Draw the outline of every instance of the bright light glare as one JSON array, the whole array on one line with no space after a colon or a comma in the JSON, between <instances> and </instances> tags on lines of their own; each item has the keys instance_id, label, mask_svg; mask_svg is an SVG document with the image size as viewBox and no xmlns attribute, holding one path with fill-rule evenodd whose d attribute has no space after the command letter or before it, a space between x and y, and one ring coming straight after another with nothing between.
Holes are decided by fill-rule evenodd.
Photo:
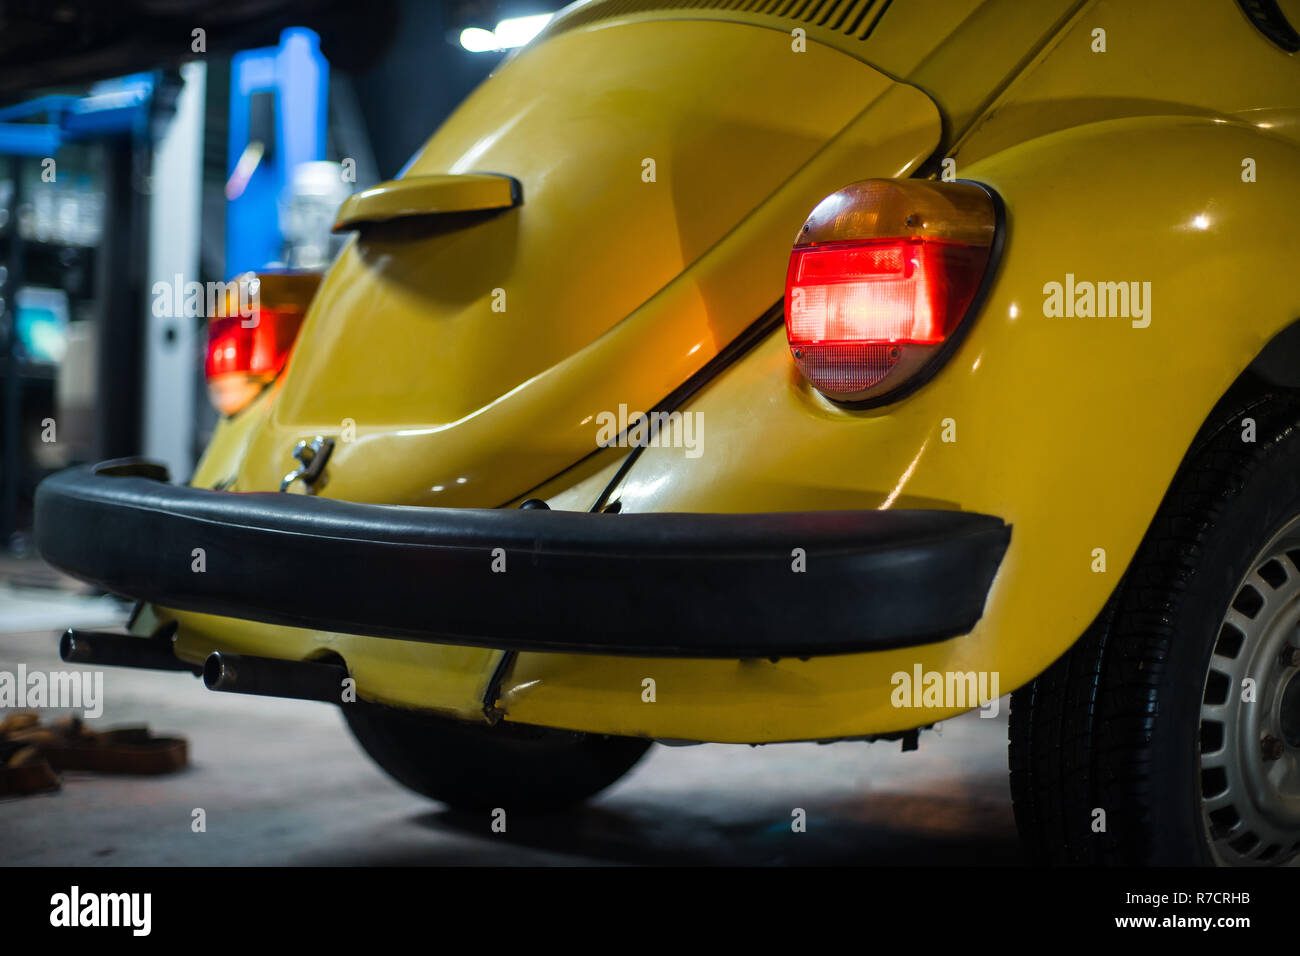
<instances>
[{"instance_id":1,"label":"bright light glare","mask_svg":"<svg viewBox=\"0 0 1300 956\"><path fill-rule=\"evenodd\" d=\"M550 21L555 14L547 13L535 15L504 19L497 24L495 32L476 27L465 28L460 35L460 42L463 48L470 52L495 52L522 46L530 42Z\"/></svg>"}]
</instances>

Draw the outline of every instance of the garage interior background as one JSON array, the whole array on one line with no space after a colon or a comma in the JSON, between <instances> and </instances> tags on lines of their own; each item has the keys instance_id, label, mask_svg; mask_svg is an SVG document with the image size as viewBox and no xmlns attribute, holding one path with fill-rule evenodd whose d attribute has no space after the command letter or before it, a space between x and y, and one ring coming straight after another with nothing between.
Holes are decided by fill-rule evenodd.
<instances>
[{"instance_id":1,"label":"garage interior background","mask_svg":"<svg viewBox=\"0 0 1300 956\"><path fill-rule=\"evenodd\" d=\"M309 0L118 0L25 0L0 4L0 478L0 581L47 579L29 548L33 488L45 475L71 464L138 454L165 461L178 480L190 474L216 420L203 377L207 319L155 293L156 283L222 282L253 268L323 266L341 241L327 232L337 206L351 192L393 177L449 112L515 47L539 30L559 4L545 1Z\"/></svg>"}]
</instances>

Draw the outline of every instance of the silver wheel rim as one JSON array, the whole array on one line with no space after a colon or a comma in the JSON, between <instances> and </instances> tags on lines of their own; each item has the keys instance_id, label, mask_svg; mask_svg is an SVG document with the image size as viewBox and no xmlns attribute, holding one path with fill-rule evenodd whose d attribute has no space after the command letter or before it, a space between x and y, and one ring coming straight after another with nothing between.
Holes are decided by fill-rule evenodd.
<instances>
[{"instance_id":1,"label":"silver wheel rim","mask_svg":"<svg viewBox=\"0 0 1300 956\"><path fill-rule=\"evenodd\" d=\"M1300 850L1300 670L1287 652L1300 646L1300 518L1291 519L1258 554L1235 591L1216 638L1202 691L1199 746L1199 794L1206 839L1215 862L1221 865L1278 865L1292 860Z\"/></svg>"}]
</instances>

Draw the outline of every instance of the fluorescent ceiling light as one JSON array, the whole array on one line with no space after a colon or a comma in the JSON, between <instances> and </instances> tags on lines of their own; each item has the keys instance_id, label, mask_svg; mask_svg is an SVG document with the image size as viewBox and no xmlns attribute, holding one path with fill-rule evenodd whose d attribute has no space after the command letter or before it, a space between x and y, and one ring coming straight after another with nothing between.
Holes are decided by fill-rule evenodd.
<instances>
[{"instance_id":1,"label":"fluorescent ceiling light","mask_svg":"<svg viewBox=\"0 0 1300 956\"><path fill-rule=\"evenodd\" d=\"M523 46L533 39L548 24L555 14L546 13L522 17L509 18L499 22L494 31L473 27L463 30L460 35L460 41L463 48L471 52L494 52Z\"/></svg>"},{"instance_id":2,"label":"fluorescent ceiling light","mask_svg":"<svg viewBox=\"0 0 1300 956\"><path fill-rule=\"evenodd\" d=\"M499 49L495 34L491 31L476 27L463 29L460 35L460 42L463 48L470 52L491 52Z\"/></svg>"},{"instance_id":3,"label":"fluorescent ceiling light","mask_svg":"<svg viewBox=\"0 0 1300 956\"><path fill-rule=\"evenodd\" d=\"M499 22L494 32L500 47L505 49L523 46L533 39L547 24L552 18L554 14L546 13L530 16L506 19Z\"/></svg>"}]
</instances>

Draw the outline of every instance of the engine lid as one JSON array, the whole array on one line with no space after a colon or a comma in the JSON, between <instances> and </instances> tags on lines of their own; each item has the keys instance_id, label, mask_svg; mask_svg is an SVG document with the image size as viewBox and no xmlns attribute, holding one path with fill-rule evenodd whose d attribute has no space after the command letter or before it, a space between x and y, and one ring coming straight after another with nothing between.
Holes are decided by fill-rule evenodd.
<instances>
[{"instance_id":1,"label":"engine lid","mask_svg":"<svg viewBox=\"0 0 1300 956\"><path fill-rule=\"evenodd\" d=\"M927 96L840 52L788 33L743 23L685 19L609 21L560 33L510 59L448 119L404 173L427 182L470 173L508 177L519 185L518 204L503 208L422 211L404 200L401 217L362 228L324 279L269 415L255 432L236 489L272 489L294 464L290 450L300 438L352 429L355 439L338 444L323 494L359 500L422 504L493 506L510 500L596 450L599 413L651 408L782 298L786 257L798 225L821 197L858 178L908 175L938 147L942 128L937 109Z\"/></svg>"}]
</instances>

